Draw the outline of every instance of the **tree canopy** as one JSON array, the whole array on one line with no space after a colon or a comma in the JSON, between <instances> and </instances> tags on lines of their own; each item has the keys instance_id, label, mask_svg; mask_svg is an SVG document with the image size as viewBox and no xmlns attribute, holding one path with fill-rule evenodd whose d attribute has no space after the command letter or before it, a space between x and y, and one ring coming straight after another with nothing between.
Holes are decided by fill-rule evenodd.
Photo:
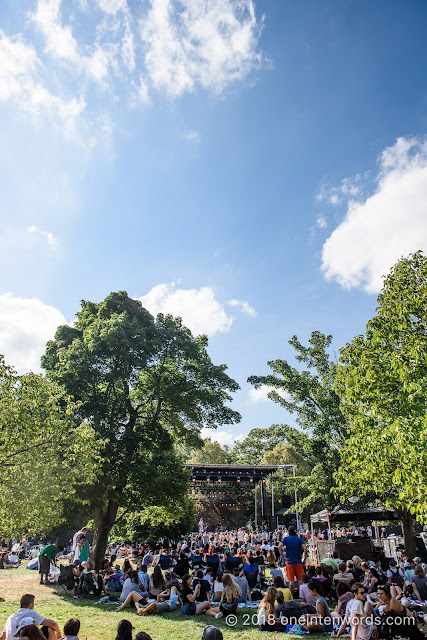
<instances>
[{"instance_id":1,"label":"tree canopy","mask_svg":"<svg viewBox=\"0 0 427 640\"><path fill-rule=\"evenodd\" d=\"M74 326L59 326L54 340L48 343L42 362L49 378L61 386L79 405L80 417L91 420L97 433L103 439L102 462L97 469L97 482L88 488L88 497L93 505L96 530L93 557L97 565L101 561L112 526L116 523L119 506L132 510L150 505L163 506L168 503L171 486L178 497L188 490L188 475L173 445L178 439L192 446L200 444L199 429L204 426L213 428L224 423L230 424L239 421L241 416L227 405L239 385L226 374L226 366L213 364L207 352L207 338L203 336L194 337L178 318L159 314L155 320L139 301L129 298L126 292L111 293L102 303L83 301Z\"/></svg>"},{"instance_id":2,"label":"tree canopy","mask_svg":"<svg viewBox=\"0 0 427 640\"><path fill-rule=\"evenodd\" d=\"M212 441L208 438L206 438L202 447L198 449L192 449L188 462L191 463L197 463L202 464L206 463L211 464L229 464L231 458L230 453L227 449L222 447L218 442Z\"/></svg>"},{"instance_id":3,"label":"tree canopy","mask_svg":"<svg viewBox=\"0 0 427 640\"><path fill-rule=\"evenodd\" d=\"M91 423L74 421L77 406L65 398L57 385L47 380L43 376L30 373L20 376L0 358L0 534L6 536L17 536L25 533L34 534L50 530L64 519L63 500L64 495L71 497L79 493L84 485L94 479L94 468L97 463L100 444L96 439Z\"/></svg>"},{"instance_id":4,"label":"tree canopy","mask_svg":"<svg viewBox=\"0 0 427 640\"><path fill-rule=\"evenodd\" d=\"M334 388L337 363L330 359L329 350L333 337L314 330L310 337L308 346L304 346L295 335L288 343L294 348L296 360L307 368L300 370L292 366L285 360L279 359L267 362L273 373L265 376L250 376L247 381L257 388L265 385L272 388L268 398L281 405L289 414L296 414L296 424L304 430L302 434L295 430L293 434L287 426L287 438L294 438L289 443L294 445L297 451L301 453L311 468L311 473L297 478L298 488L304 491L298 505L300 509L322 508L331 503L331 490L334 485L334 472L338 469L341 448L347 438L347 421L341 410L341 400ZM274 426L270 436L274 438Z\"/></svg>"},{"instance_id":5,"label":"tree canopy","mask_svg":"<svg viewBox=\"0 0 427 640\"><path fill-rule=\"evenodd\" d=\"M427 451L427 258L420 251L398 262L387 277L379 297L375 316L367 323L365 335L359 335L341 350L335 388L343 400L343 410L349 421L349 437L343 449L343 462L337 477L337 494L341 497L357 495L371 488L381 500L399 511L408 534L405 543L407 552L414 551L409 512L422 520L427 512L427 484L425 480Z\"/></svg>"}]
</instances>

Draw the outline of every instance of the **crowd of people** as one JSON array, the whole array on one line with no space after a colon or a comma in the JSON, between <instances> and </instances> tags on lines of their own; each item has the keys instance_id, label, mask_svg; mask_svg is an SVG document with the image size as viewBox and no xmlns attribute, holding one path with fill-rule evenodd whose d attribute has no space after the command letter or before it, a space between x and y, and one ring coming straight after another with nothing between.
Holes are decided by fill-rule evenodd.
<instances>
[{"instance_id":1,"label":"crowd of people","mask_svg":"<svg viewBox=\"0 0 427 640\"><path fill-rule=\"evenodd\" d=\"M425 636L418 625L427 621L419 606L427 600L427 581L425 567L419 558L383 561L363 561L358 555L343 563L336 551L318 565L309 562L310 534L301 535L292 526L287 530L255 532L243 529L211 533L199 532L176 542L162 540L154 544L124 545L110 544L101 567L96 569L90 559L87 529L79 530L66 548L52 544L44 546L39 552L39 568L41 584L48 580L60 556L67 555L71 562L61 568L60 577L66 577L74 594L104 596L109 603L116 598L120 601L118 611L133 607L140 616L159 615L177 610L184 616L207 615L216 618L235 616L240 608L256 608L256 623L261 631L311 633L332 633L337 636L350 632L353 640L369 640L376 633L385 640L398 636L419 640ZM56 622L38 618L32 623L46 629L44 637L60 637ZM12 640L6 626L2 640ZM79 633L63 634L68 638ZM137 640L144 640L138 633ZM24 612L17 617L25 618Z\"/></svg>"}]
</instances>

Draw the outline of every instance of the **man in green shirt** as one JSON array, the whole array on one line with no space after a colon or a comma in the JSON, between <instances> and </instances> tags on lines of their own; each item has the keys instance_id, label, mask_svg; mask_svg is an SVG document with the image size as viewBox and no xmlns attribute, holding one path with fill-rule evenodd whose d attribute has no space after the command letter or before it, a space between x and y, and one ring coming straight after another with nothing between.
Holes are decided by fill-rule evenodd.
<instances>
[{"instance_id":1,"label":"man in green shirt","mask_svg":"<svg viewBox=\"0 0 427 640\"><path fill-rule=\"evenodd\" d=\"M50 565L51 563L55 565L55 561L57 553L63 551L64 547L60 545L51 544L46 546L40 551L39 558L39 562L40 584L48 583L48 575L50 571ZM43 576L45 577L43 581Z\"/></svg>"}]
</instances>

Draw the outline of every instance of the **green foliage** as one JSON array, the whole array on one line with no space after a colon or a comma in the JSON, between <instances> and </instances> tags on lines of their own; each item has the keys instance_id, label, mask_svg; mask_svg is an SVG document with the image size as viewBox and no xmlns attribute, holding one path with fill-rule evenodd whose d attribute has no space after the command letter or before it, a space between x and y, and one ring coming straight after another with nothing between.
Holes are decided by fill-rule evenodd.
<instances>
[{"instance_id":1,"label":"green foliage","mask_svg":"<svg viewBox=\"0 0 427 640\"><path fill-rule=\"evenodd\" d=\"M185 494L175 499L172 495L165 505L148 505L140 511L133 512L126 515L123 520L120 520L121 513L119 511L119 522L114 527L112 531L112 535L114 539L135 540L157 540L161 537L176 539L190 531L196 519L194 503Z\"/></svg>"},{"instance_id":2,"label":"green foliage","mask_svg":"<svg viewBox=\"0 0 427 640\"><path fill-rule=\"evenodd\" d=\"M307 368L300 370L294 368L285 360L277 360L268 362L273 374L265 376L252 376L247 380L257 388L265 385L274 388L269 394L270 399L279 404L288 412L296 415L296 424L306 431L307 438L294 436L293 446L301 453L312 470L309 475L302 475L297 478L298 490L304 490L305 496L298 506L302 509L312 509L326 507L331 501L330 491L334 485L334 473L340 464L340 450L347 437L347 422L341 410L341 401L334 388L337 363L331 361L328 351L333 337L313 330L307 346L302 345L295 335L288 343L296 350L295 359Z\"/></svg>"},{"instance_id":3,"label":"green foliage","mask_svg":"<svg viewBox=\"0 0 427 640\"><path fill-rule=\"evenodd\" d=\"M84 485L94 479L94 470L99 458L100 442L96 440L94 430L88 422L76 423L74 419L77 407L63 396L57 385L34 373L19 376L12 368L5 365L3 357L0 358L0 534L8 536L19 536L26 532L32 534L49 530L64 520L63 503L64 494L70 497L79 495Z\"/></svg>"},{"instance_id":4,"label":"green foliage","mask_svg":"<svg viewBox=\"0 0 427 640\"><path fill-rule=\"evenodd\" d=\"M337 486L336 492L341 498L362 493L369 487L386 503L402 512L406 509L423 521L427 512L427 485L425 478L427 453L427 258L419 252L399 261L385 280L374 318L368 322L365 335L359 335L342 349L336 381L336 389L342 399L343 409L350 423L349 437L343 450L343 463L336 478Z\"/></svg>"},{"instance_id":5,"label":"green foliage","mask_svg":"<svg viewBox=\"0 0 427 640\"><path fill-rule=\"evenodd\" d=\"M138 301L132 299L124 292L111 294L100 304L83 301L74 327L59 327L54 340L48 343L42 362L49 378L61 385L64 391L80 403L80 416L91 420L97 432L103 439L103 459L97 470L97 482L88 488L87 496L94 508L97 532L104 531L102 544L106 545L106 536L115 522L119 505L130 511L145 508L150 500L152 505L164 507L172 485L175 496L182 496L189 489L182 462L175 454L175 443L179 441L187 446L197 446L200 442L199 431L202 426L214 428L220 424L237 422L241 416L227 406L238 386L226 373L226 366L213 364L207 352L206 336L193 337L177 317L158 315L155 321Z\"/></svg>"},{"instance_id":6,"label":"green foliage","mask_svg":"<svg viewBox=\"0 0 427 640\"><path fill-rule=\"evenodd\" d=\"M227 449L222 447L219 443L213 442L208 438L206 438L202 448L192 450L188 462L196 464L229 464L231 459L230 453Z\"/></svg>"},{"instance_id":7,"label":"green foliage","mask_svg":"<svg viewBox=\"0 0 427 640\"><path fill-rule=\"evenodd\" d=\"M307 435L288 425L272 425L267 428L257 428L251 429L245 439L240 442L236 443L231 452L232 459L237 464L260 464L260 461L266 452L272 450L279 444L285 442L293 445L301 451L307 452L307 443L308 439Z\"/></svg>"}]
</instances>

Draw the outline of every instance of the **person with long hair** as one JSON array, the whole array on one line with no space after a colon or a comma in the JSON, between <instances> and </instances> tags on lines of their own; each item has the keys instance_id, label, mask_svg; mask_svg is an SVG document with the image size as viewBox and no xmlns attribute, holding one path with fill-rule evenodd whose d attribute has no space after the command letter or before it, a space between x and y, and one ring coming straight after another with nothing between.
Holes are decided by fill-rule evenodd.
<instances>
[{"instance_id":1,"label":"person with long hair","mask_svg":"<svg viewBox=\"0 0 427 640\"><path fill-rule=\"evenodd\" d=\"M239 599L241 595L241 590L238 584L235 582L230 574L224 574L222 579L223 591L220 602L218 607L209 608L206 612L209 615L215 616L217 618L236 613Z\"/></svg>"},{"instance_id":2,"label":"person with long hair","mask_svg":"<svg viewBox=\"0 0 427 640\"><path fill-rule=\"evenodd\" d=\"M134 604L137 612L147 604L147 599L148 593L141 590L139 583L138 573L136 571L132 571L129 577L125 580L120 598L121 604L118 609L118 611L122 611L129 605Z\"/></svg>"},{"instance_id":3,"label":"person with long hair","mask_svg":"<svg viewBox=\"0 0 427 640\"><path fill-rule=\"evenodd\" d=\"M355 597L348 582L343 581L339 581L336 587L336 593L338 601L335 610L332 611L331 614L335 622L341 623L343 618L345 614L346 608L349 601Z\"/></svg>"},{"instance_id":4,"label":"person with long hair","mask_svg":"<svg viewBox=\"0 0 427 640\"><path fill-rule=\"evenodd\" d=\"M424 633L418 628L416 619L412 613L398 600L392 596L391 587L387 584L378 586L379 603L382 607L380 630L379 636L384 638L403 637L413 640L421 640L425 638Z\"/></svg>"},{"instance_id":5,"label":"person with long hair","mask_svg":"<svg viewBox=\"0 0 427 640\"><path fill-rule=\"evenodd\" d=\"M200 603L197 603L197 598L200 592L200 583L196 585L194 591L191 585L192 581L191 575L187 574L183 576L182 587L181 597L182 601L181 612L185 615L198 615L210 608L210 604L208 601Z\"/></svg>"},{"instance_id":6,"label":"person with long hair","mask_svg":"<svg viewBox=\"0 0 427 640\"><path fill-rule=\"evenodd\" d=\"M122 571L124 578L124 579L128 578L130 574L134 569L134 568L127 557L125 559L122 566Z\"/></svg>"},{"instance_id":7,"label":"person with long hair","mask_svg":"<svg viewBox=\"0 0 427 640\"><path fill-rule=\"evenodd\" d=\"M154 569L153 573L150 579L149 586L149 592L151 597L155 598L161 593L166 590L166 585L161 568L157 565Z\"/></svg>"},{"instance_id":8,"label":"person with long hair","mask_svg":"<svg viewBox=\"0 0 427 640\"><path fill-rule=\"evenodd\" d=\"M322 587L318 580L311 580L308 585L308 591L316 600L316 614L309 614L305 616L305 620L303 628L311 633L320 633L327 632L329 633L333 631L333 620L326 600L323 594Z\"/></svg>"},{"instance_id":9,"label":"person with long hair","mask_svg":"<svg viewBox=\"0 0 427 640\"><path fill-rule=\"evenodd\" d=\"M261 631L278 632L286 632L286 624L284 624L275 616L275 606L277 595L277 591L275 587L269 587L259 605L257 613L258 617L258 624Z\"/></svg>"},{"instance_id":10,"label":"person with long hair","mask_svg":"<svg viewBox=\"0 0 427 640\"><path fill-rule=\"evenodd\" d=\"M134 628L129 620L123 619L117 624L117 634L115 640L132 640L132 631Z\"/></svg>"}]
</instances>

